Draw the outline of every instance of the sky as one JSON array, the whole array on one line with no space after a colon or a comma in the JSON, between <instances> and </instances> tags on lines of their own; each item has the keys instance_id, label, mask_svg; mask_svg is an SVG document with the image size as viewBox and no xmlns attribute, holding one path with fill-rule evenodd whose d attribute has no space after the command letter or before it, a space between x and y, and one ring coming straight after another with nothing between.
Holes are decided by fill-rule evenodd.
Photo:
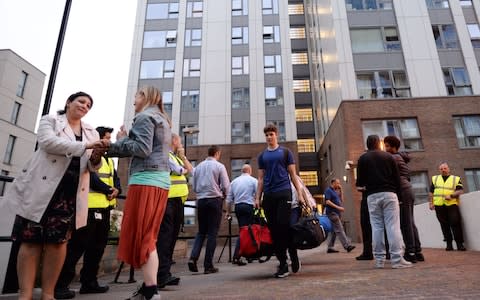
<instances>
[{"instance_id":1,"label":"sky","mask_svg":"<svg viewBox=\"0 0 480 300\"><path fill-rule=\"evenodd\" d=\"M90 112L84 117L84 121L94 126L109 126L118 130L123 123L123 119L126 97L137 2L133 0L73 0L71 7L50 109L50 115L62 109L68 96L78 91L84 91L92 96L94 103ZM10 49L40 70L46 75L39 113L42 112L47 88L66 0L0 0L0 49ZM134 99L127 99L133 103Z\"/></svg>"}]
</instances>

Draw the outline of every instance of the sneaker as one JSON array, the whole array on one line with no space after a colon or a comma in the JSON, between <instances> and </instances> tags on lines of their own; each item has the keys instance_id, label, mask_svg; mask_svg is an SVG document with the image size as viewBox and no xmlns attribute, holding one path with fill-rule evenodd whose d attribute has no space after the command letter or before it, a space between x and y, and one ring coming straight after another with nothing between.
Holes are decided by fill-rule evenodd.
<instances>
[{"instance_id":1,"label":"sneaker","mask_svg":"<svg viewBox=\"0 0 480 300\"><path fill-rule=\"evenodd\" d=\"M356 248L355 246L351 245L349 245L345 250L349 253L350 252Z\"/></svg>"},{"instance_id":2,"label":"sneaker","mask_svg":"<svg viewBox=\"0 0 480 300\"><path fill-rule=\"evenodd\" d=\"M424 255L420 252L416 252L418 253L415 253L416 259L417 261L421 262L425 261Z\"/></svg>"},{"instance_id":3,"label":"sneaker","mask_svg":"<svg viewBox=\"0 0 480 300\"><path fill-rule=\"evenodd\" d=\"M453 247L452 242L447 242L447 245L445 249L447 251L453 251Z\"/></svg>"},{"instance_id":4,"label":"sneaker","mask_svg":"<svg viewBox=\"0 0 480 300\"><path fill-rule=\"evenodd\" d=\"M75 291L71 290L66 287L62 287L64 288L55 288L54 293L54 298L57 299L73 299L75 296Z\"/></svg>"},{"instance_id":5,"label":"sneaker","mask_svg":"<svg viewBox=\"0 0 480 300\"><path fill-rule=\"evenodd\" d=\"M131 297L130 297L125 300L161 300L161 297L156 290L156 286L155 288L154 286L155 290L153 294L152 297L148 298L144 295L147 289L149 289L152 287L145 287L145 285L143 284L139 287L138 287ZM152 291L149 292L152 293Z\"/></svg>"},{"instance_id":6,"label":"sneaker","mask_svg":"<svg viewBox=\"0 0 480 300\"><path fill-rule=\"evenodd\" d=\"M232 260L232 264L240 266L243 266L247 264L248 263L241 258L235 258Z\"/></svg>"},{"instance_id":7,"label":"sneaker","mask_svg":"<svg viewBox=\"0 0 480 300\"><path fill-rule=\"evenodd\" d=\"M191 272L198 272L198 268L197 265L196 260L190 260L188 263L188 267Z\"/></svg>"},{"instance_id":8,"label":"sneaker","mask_svg":"<svg viewBox=\"0 0 480 300\"><path fill-rule=\"evenodd\" d=\"M288 265L287 264L279 266L277 271L274 275L275 278L284 278L289 276Z\"/></svg>"},{"instance_id":9,"label":"sneaker","mask_svg":"<svg viewBox=\"0 0 480 300\"><path fill-rule=\"evenodd\" d=\"M96 281L91 281L93 282L86 283L82 283L81 287L79 291L80 294L86 294L103 293L107 292L109 290L109 286L107 285L98 285L100 284Z\"/></svg>"},{"instance_id":10,"label":"sneaker","mask_svg":"<svg viewBox=\"0 0 480 300\"><path fill-rule=\"evenodd\" d=\"M161 289L168 285L178 285L180 281L180 279L181 278L170 275L168 275L162 279L158 279L157 277L157 288Z\"/></svg>"},{"instance_id":11,"label":"sneaker","mask_svg":"<svg viewBox=\"0 0 480 300\"><path fill-rule=\"evenodd\" d=\"M357 255L356 260L362 261L363 260L372 260L374 259L373 255L368 255L362 254L358 256Z\"/></svg>"},{"instance_id":12,"label":"sneaker","mask_svg":"<svg viewBox=\"0 0 480 300\"><path fill-rule=\"evenodd\" d=\"M376 260L375 263L375 268L379 269L383 269L384 267L384 261L382 260Z\"/></svg>"},{"instance_id":13,"label":"sneaker","mask_svg":"<svg viewBox=\"0 0 480 300\"><path fill-rule=\"evenodd\" d=\"M403 257L406 261L413 263L417 263L417 261L415 253L405 253Z\"/></svg>"},{"instance_id":14,"label":"sneaker","mask_svg":"<svg viewBox=\"0 0 480 300\"><path fill-rule=\"evenodd\" d=\"M293 273L297 273L301 268L301 262L299 260L298 256L293 256L295 257L291 257L291 265L292 271Z\"/></svg>"},{"instance_id":15,"label":"sneaker","mask_svg":"<svg viewBox=\"0 0 480 300\"><path fill-rule=\"evenodd\" d=\"M460 251L466 251L466 249L464 245L462 244L464 243L457 243L457 250Z\"/></svg>"},{"instance_id":16,"label":"sneaker","mask_svg":"<svg viewBox=\"0 0 480 300\"><path fill-rule=\"evenodd\" d=\"M219 272L219 269L217 268L212 266L212 267L207 268L204 270L204 274L210 274Z\"/></svg>"},{"instance_id":17,"label":"sneaker","mask_svg":"<svg viewBox=\"0 0 480 300\"><path fill-rule=\"evenodd\" d=\"M412 267L413 265L412 263L405 260L406 259L401 258L400 261L392 264L392 269L399 269Z\"/></svg>"},{"instance_id":18,"label":"sneaker","mask_svg":"<svg viewBox=\"0 0 480 300\"><path fill-rule=\"evenodd\" d=\"M339 251L332 248L329 248L327 251L327 253L339 253Z\"/></svg>"}]
</instances>

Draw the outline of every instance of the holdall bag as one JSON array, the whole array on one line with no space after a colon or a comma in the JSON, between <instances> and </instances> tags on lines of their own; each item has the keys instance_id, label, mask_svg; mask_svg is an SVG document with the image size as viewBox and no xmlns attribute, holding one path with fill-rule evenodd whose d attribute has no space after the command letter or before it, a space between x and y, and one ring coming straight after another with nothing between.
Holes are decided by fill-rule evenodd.
<instances>
[{"instance_id":1,"label":"holdall bag","mask_svg":"<svg viewBox=\"0 0 480 300\"><path fill-rule=\"evenodd\" d=\"M325 231L328 235L329 232L333 232L333 228L330 220L327 215L323 214L316 214L317 218Z\"/></svg>"},{"instance_id":2,"label":"holdall bag","mask_svg":"<svg viewBox=\"0 0 480 300\"><path fill-rule=\"evenodd\" d=\"M240 227L239 232L240 245L239 250L239 255L244 257L248 259L258 259L261 263L269 260L273 253L273 243L270 232L266 224L266 220L261 211L256 209L254 217L254 223L249 225Z\"/></svg>"},{"instance_id":3,"label":"holdall bag","mask_svg":"<svg viewBox=\"0 0 480 300\"><path fill-rule=\"evenodd\" d=\"M311 249L319 246L326 239L327 235L323 227L320 223L315 213L302 204L302 215L299 219L297 223L292 226L292 230L293 234L292 241L294 247L302 250L307 249Z\"/></svg>"}]
</instances>

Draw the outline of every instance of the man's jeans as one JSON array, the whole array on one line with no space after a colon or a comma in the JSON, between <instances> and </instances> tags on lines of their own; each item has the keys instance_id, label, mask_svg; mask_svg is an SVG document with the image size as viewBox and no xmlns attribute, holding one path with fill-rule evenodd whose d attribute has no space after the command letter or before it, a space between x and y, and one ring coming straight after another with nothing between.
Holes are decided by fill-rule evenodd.
<instances>
[{"instance_id":1,"label":"man's jeans","mask_svg":"<svg viewBox=\"0 0 480 300\"><path fill-rule=\"evenodd\" d=\"M388 239L390 248L391 259L392 263L398 263L402 258L402 249L403 241L400 228L399 207L398 199L396 194L392 192L380 192L369 195L367 199L372 229L373 245L373 254L376 260L383 262L385 259L385 247L384 230L386 229Z\"/></svg>"},{"instance_id":2,"label":"man's jeans","mask_svg":"<svg viewBox=\"0 0 480 300\"><path fill-rule=\"evenodd\" d=\"M222 215L222 206L223 202L222 198L218 197L216 198L206 198L197 200L198 226L198 230L190 258L194 260L198 260L205 239L208 235L205 253L204 268L213 268L213 258L216 247L216 241Z\"/></svg>"},{"instance_id":3,"label":"man's jeans","mask_svg":"<svg viewBox=\"0 0 480 300\"><path fill-rule=\"evenodd\" d=\"M344 249L348 249L346 248L350 246L350 243L345 233L341 219L338 214L337 214L333 212L328 214L328 217L332 224L333 230L330 240L328 245L328 249L333 249L336 238L337 237L338 237Z\"/></svg>"}]
</instances>

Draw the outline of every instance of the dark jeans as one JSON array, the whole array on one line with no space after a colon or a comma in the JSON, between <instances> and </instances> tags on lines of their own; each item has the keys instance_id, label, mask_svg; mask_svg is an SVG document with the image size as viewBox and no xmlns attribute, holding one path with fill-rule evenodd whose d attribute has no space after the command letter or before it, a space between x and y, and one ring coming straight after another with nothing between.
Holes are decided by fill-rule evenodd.
<instances>
[{"instance_id":1,"label":"dark jeans","mask_svg":"<svg viewBox=\"0 0 480 300\"><path fill-rule=\"evenodd\" d=\"M198 227L198 232L196 236L191 254L190 259L194 260L198 260L205 238L208 236L205 253L204 268L209 268L213 267L213 258L216 247L216 240L222 216L222 208L223 200L219 197L214 198L197 199Z\"/></svg>"},{"instance_id":2,"label":"dark jeans","mask_svg":"<svg viewBox=\"0 0 480 300\"><path fill-rule=\"evenodd\" d=\"M290 189L272 193L264 193L262 204L268 224L268 226L271 232L274 246L275 255L282 266L287 264L287 250L291 242L290 220L291 210L292 194Z\"/></svg>"},{"instance_id":3,"label":"dark jeans","mask_svg":"<svg viewBox=\"0 0 480 300\"><path fill-rule=\"evenodd\" d=\"M174 249L182 223L184 214L184 209L181 197L174 198L168 198L167 204L164 216L160 228L156 244L159 260L159 265L157 275L158 281L162 281L172 275L170 271Z\"/></svg>"},{"instance_id":4,"label":"dark jeans","mask_svg":"<svg viewBox=\"0 0 480 300\"><path fill-rule=\"evenodd\" d=\"M66 258L57 282L56 287L61 288L67 288L75 276L75 266L83 254L83 266L80 272L80 280L82 284L88 284L97 280L97 273L99 268L99 264L102 258L108 239L108 234L110 226L110 209L106 208L102 209L96 209L90 208L88 212L88 218L87 225L77 230L73 231L71 238L68 242ZM101 214L101 219L95 218L95 213Z\"/></svg>"},{"instance_id":5,"label":"dark jeans","mask_svg":"<svg viewBox=\"0 0 480 300\"><path fill-rule=\"evenodd\" d=\"M405 253L421 253L421 248L418 233L414 220L413 212L414 200L413 192L411 187L402 187L402 190L399 196L400 206L400 220L401 230L405 245Z\"/></svg>"},{"instance_id":6,"label":"dark jeans","mask_svg":"<svg viewBox=\"0 0 480 300\"><path fill-rule=\"evenodd\" d=\"M445 241L451 243L454 238L457 243L464 243L460 211L458 205L444 206L435 206L436 215L438 220L440 223L441 228ZM452 230L453 232L453 238L452 237Z\"/></svg>"},{"instance_id":7,"label":"dark jeans","mask_svg":"<svg viewBox=\"0 0 480 300\"><path fill-rule=\"evenodd\" d=\"M239 229L240 227L249 225L253 223L254 206L250 204L244 203L237 203L239 204L235 204L235 212L238 222ZM239 252L240 242L239 238L237 238L233 258L235 259L239 258Z\"/></svg>"},{"instance_id":8,"label":"dark jeans","mask_svg":"<svg viewBox=\"0 0 480 300\"><path fill-rule=\"evenodd\" d=\"M363 248L363 252L362 254L366 256L373 256L372 243L372 232L369 213L367 201L366 193L362 193L360 216L362 234Z\"/></svg>"}]
</instances>

